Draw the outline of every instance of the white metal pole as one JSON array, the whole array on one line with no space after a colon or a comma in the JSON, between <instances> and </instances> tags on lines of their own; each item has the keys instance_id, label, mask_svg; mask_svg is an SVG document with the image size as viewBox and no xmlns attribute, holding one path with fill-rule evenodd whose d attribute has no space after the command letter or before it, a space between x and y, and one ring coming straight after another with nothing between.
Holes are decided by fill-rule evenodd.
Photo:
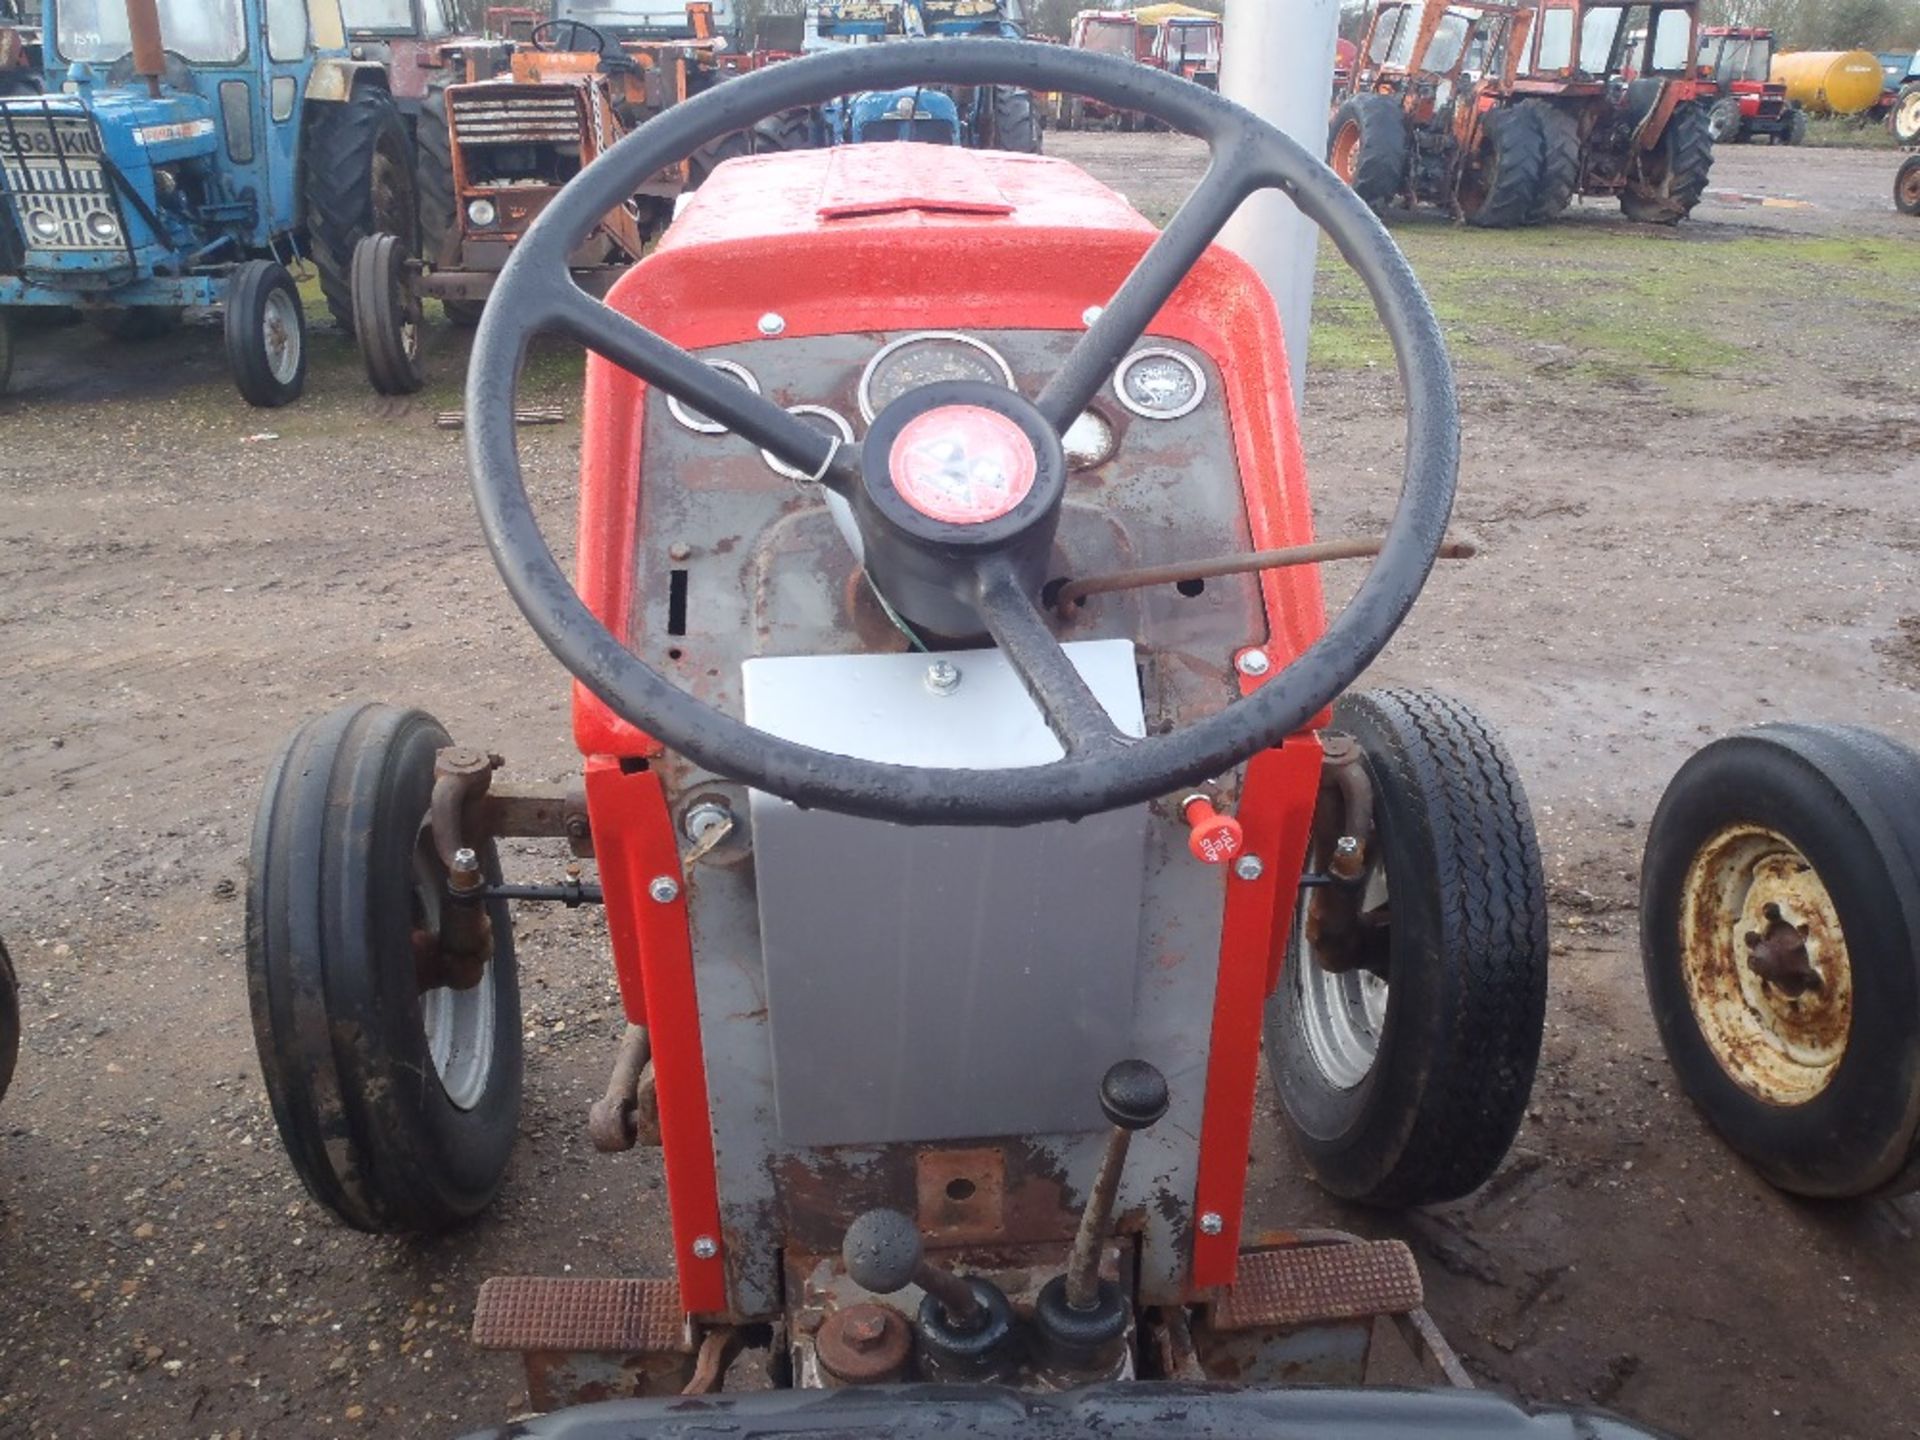
<instances>
[{"instance_id":1,"label":"white metal pole","mask_svg":"<svg viewBox=\"0 0 1920 1440\"><path fill-rule=\"evenodd\" d=\"M1222 78L1222 93L1271 122L1317 156L1325 153L1341 0L1227 0ZM1256 268L1273 296L1285 331L1296 402L1301 396L1305 372L1318 236L1317 228L1280 193L1269 192L1250 199L1224 233L1223 242Z\"/></svg>"}]
</instances>

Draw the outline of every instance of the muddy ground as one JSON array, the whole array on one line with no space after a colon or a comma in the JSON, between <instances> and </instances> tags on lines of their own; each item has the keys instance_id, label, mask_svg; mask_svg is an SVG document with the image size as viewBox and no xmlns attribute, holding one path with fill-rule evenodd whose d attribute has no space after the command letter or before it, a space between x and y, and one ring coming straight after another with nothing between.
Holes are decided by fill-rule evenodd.
<instances>
[{"instance_id":1,"label":"muddy ground","mask_svg":"<svg viewBox=\"0 0 1920 1440\"><path fill-rule=\"evenodd\" d=\"M525 1401L514 1362L470 1353L463 1334L477 1284L491 1273L659 1273L665 1262L656 1156L596 1157L582 1130L620 1024L597 916L520 914L529 1057L524 1137L498 1208L462 1234L427 1245L345 1233L310 1203L279 1151L252 1051L241 976L243 862L259 777L292 726L351 696L411 700L511 758L516 776L559 780L572 770L561 678L511 611L472 525L457 440L431 423L451 402L460 346L443 335L437 389L413 405L370 399L341 340L318 336L313 394L289 412L249 413L228 390L211 330L118 350L77 329L32 334L0 421L0 924L21 972L28 1032L17 1083L0 1111L0 1434L41 1437L447 1435L506 1416ZM1546 233L1490 237L1427 215L1394 218L1447 323L1460 365L1468 445L1459 520L1484 555L1444 571L1375 677L1469 696L1502 726L1531 788L1552 881L1555 974L1546 1055L1529 1118L1507 1167L1480 1196L1417 1216L1353 1213L1305 1184L1272 1118L1257 1132L1256 1221L1334 1223L1414 1242L1436 1314L1482 1381L1534 1397L1601 1402L1685 1436L1868 1438L1920 1433L1920 1203L1809 1205L1775 1195L1717 1145L1676 1090L1643 1007L1633 904L1644 825L1667 777L1708 736L1773 718L1864 721L1920 744L1920 391L1906 341L1920 321L1920 228L1891 212L1892 152L1725 150L1708 204L1677 234L1640 229L1595 203ZM1329 273L1306 414L1325 534L1373 529L1390 505L1399 436L1394 388L1351 289ZM1163 207L1196 172L1196 153L1156 138L1058 137L1146 208ZM540 502L564 539L577 427L524 431ZM533 392L579 413L569 361L536 366ZM508 859L523 879L553 878L559 859L530 849Z\"/></svg>"}]
</instances>

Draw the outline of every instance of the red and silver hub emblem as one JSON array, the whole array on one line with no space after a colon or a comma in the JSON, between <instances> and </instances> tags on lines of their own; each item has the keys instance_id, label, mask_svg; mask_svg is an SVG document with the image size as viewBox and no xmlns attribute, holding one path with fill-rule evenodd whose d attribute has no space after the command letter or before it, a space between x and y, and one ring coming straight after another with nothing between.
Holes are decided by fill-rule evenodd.
<instances>
[{"instance_id":1,"label":"red and silver hub emblem","mask_svg":"<svg viewBox=\"0 0 1920 1440\"><path fill-rule=\"evenodd\" d=\"M895 441L889 457L889 472L896 491L918 513L941 522L965 525L985 524L1011 513L1033 491L1039 463L1033 444L1015 420L982 406L954 405L931 410L906 423Z\"/></svg>"}]
</instances>

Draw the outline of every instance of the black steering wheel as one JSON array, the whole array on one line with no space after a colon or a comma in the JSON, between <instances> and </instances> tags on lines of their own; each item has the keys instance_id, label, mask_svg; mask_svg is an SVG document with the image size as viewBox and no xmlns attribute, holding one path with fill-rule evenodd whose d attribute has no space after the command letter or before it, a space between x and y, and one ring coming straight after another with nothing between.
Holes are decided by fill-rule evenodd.
<instances>
[{"instance_id":1,"label":"black steering wheel","mask_svg":"<svg viewBox=\"0 0 1920 1440\"><path fill-rule=\"evenodd\" d=\"M1442 336L1419 282L1376 216L1317 157L1253 114L1186 80L1113 57L1028 42L948 39L851 48L759 70L667 110L613 147L565 187L510 254L477 332L466 388L468 460L481 524L505 584L536 633L564 665L617 714L709 770L807 806L909 824L1019 824L1085 816L1147 800L1219 775L1297 732L1360 675L1396 631L1424 585L1450 518L1458 471L1458 408ZM844 445L582 291L569 276L568 256L652 174L763 118L851 93L919 85L991 85L1082 94L1122 111L1143 112L1209 142L1212 162L1204 178L1035 400L956 381L900 396L877 420L864 445ZM1141 740L1122 737L1053 634L1038 596L1065 487L1059 436L1079 417L1243 201L1263 189L1280 189L1330 236L1367 289L1395 350L1409 413L1403 488L1379 558L1346 608L1312 647L1255 691L1199 722ZM1007 656L1066 753L1038 767L970 770L902 766L849 758L781 739L693 698L637 658L584 605L539 531L519 463L513 408L528 343L539 333L562 333L845 497L857 516L870 575L884 595L899 586L971 624L942 634L987 633ZM991 409L989 442L1023 471L1024 497L972 524L936 518L891 475L904 431Z\"/></svg>"},{"instance_id":2,"label":"black steering wheel","mask_svg":"<svg viewBox=\"0 0 1920 1440\"><path fill-rule=\"evenodd\" d=\"M549 53L575 53L583 50L580 40L583 35L591 40L591 49L594 54L605 56L609 42L605 34L587 23L569 18L548 19L536 24L528 34L528 41L535 49ZM562 45L555 42L552 36L564 26L569 44Z\"/></svg>"}]
</instances>

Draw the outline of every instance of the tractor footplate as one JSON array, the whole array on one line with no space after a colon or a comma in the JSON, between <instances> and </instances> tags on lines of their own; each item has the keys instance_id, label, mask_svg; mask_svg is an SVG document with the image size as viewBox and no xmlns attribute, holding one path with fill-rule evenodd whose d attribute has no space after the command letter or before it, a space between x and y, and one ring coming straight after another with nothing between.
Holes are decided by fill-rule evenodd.
<instances>
[{"instance_id":1,"label":"tractor footplate","mask_svg":"<svg viewBox=\"0 0 1920 1440\"><path fill-rule=\"evenodd\" d=\"M525 1361L530 1402L535 1410L547 1411L604 1399L680 1393L694 1376L699 1339L683 1310L678 1288L672 1281L613 1278L498 1277L484 1282L479 1293L472 1330L473 1341L480 1349L522 1352Z\"/></svg>"},{"instance_id":2,"label":"tractor footplate","mask_svg":"<svg viewBox=\"0 0 1920 1440\"><path fill-rule=\"evenodd\" d=\"M1425 1292L1411 1249L1399 1240L1307 1245L1246 1252L1239 1256L1235 1282L1226 1295L1212 1306L1209 1319L1214 1329L1225 1331L1284 1328L1407 1313L1422 1306Z\"/></svg>"}]
</instances>

